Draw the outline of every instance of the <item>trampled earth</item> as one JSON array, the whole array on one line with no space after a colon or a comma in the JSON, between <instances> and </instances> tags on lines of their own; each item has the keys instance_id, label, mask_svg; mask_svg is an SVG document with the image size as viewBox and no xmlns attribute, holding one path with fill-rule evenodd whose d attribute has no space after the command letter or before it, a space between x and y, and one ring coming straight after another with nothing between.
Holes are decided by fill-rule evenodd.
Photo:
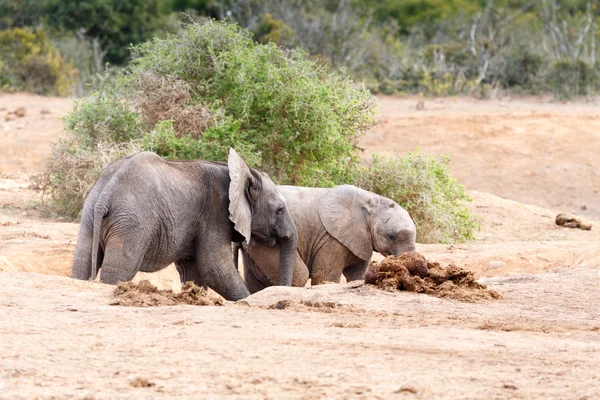
<instances>
[{"instance_id":1,"label":"trampled earth","mask_svg":"<svg viewBox=\"0 0 600 400\"><path fill-rule=\"evenodd\" d=\"M452 155L454 177L467 188L474 201L469 207L483 219L476 241L458 245L417 245L417 250L433 262L466 268L503 298L470 303L405 292L386 292L360 282L322 285L312 288L270 288L236 304L202 306L182 305L139 308L118 305L111 286L68 279L79 225L41 216L35 174L43 171L44 158L61 131L61 118L73 105L69 99L17 94L0 96L0 356L0 398L263 398L397 398L600 399L600 222L600 100L566 104L537 99L510 99L483 101L451 98L424 100L425 110L416 110L417 98L381 98L381 123L361 141L367 153L404 153L420 147L423 152ZM178 277L171 268L156 274L140 274L135 280L148 279L163 288L179 289ZM559 212L573 213L593 227L590 231L557 226L553 220ZM25 107L25 117L5 116L19 107Z\"/></svg>"}]
</instances>

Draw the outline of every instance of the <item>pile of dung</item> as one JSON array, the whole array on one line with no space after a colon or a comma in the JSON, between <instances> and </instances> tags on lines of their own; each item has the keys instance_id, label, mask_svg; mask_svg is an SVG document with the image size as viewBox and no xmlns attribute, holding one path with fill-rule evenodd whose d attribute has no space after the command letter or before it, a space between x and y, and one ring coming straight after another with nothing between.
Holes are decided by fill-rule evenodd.
<instances>
[{"instance_id":1,"label":"pile of dung","mask_svg":"<svg viewBox=\"0 0 600 400\"><path fill-rule=\"evenodd\" d=\"M409 252L399 256L390 256L379 262L372 262L364 276L365 283L374 285L383 290L390 291L403 290L431 295L438 297L470 302L498 299L502 296L497 292L476 281L472 272L452 264L444 268L437 263L428 262L424 256L417 252Z\"/></svg>"},{"instance_id":2,"label":"pile of dung","mask_svg":"<svg viewBox=\"0 0 600 400\"><path fill-rule=\"evenodd\" d=\"M223 298L215 294L210 293L203 288L199 287L192 282L186 282L182 287L181 292L175 293L171 290L159 290L147 280L142 280L137 284L130 282L119 282L114 291L115 300L109 304L115 305L145 307L160 306L171 306L181 304L197 305L201 306L212 305L224 305Z\"/></svg>"},{"instance_id":3,"label":"pile of dung","mask_svg":"<svg viewBox=\"0 0 600 400\"><path fill-rule=\"evenodd\" d=\"M580 219L565 213L559 213L555 219L555 223L560 226L563 226L571 228L578 228L584 230L591 230L593 226L589 223L584 222Z\"/></svg>"},{"instance_id":4,"label":"pile of dung","mask_svg":"<svg viewBox=\"0 0 600 400\"><path fill-rule=\"evenodd\" d=\"M267 308L272 309L302 311L312 311L324 313L334 313L338 314L353 313L359 313L364 312L364 310L351 305L347 305L336 302L328 301L307 301L281 300Z\"/></svg>"}]
</instances>

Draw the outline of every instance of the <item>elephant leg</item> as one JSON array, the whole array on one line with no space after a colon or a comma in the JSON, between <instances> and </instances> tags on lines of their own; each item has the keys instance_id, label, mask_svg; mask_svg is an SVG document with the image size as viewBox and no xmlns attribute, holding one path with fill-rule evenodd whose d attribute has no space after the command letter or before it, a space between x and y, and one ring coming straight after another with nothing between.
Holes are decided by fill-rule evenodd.
<instances>
[{"instance_id":1,"label":"elephant leg","mask_svg":"<svg viewBox=\"0 0 600 400\"><path fill-rule=\"evenodd\" d=\"M250 295L250 294L242 278L233 263L231 244L231 238L227 237L223 238L213 237L212 240L204 241L199 240L196 246L196 260L199 272L204 283L227 300L237 301Z\"/></svg>"},{"instance_id":2,"label":"elephant leg","mask_svg":"<svg viewBox=\"0 0 600 400\"><path fill-rule=\"evenodd\" d=\"M251 259L246 250L242 250L243 270L244 276L244 280L251 294L255 293L269 286L268 281L264 282L260 279L257 276L253 269L257 269L259 268L253 259ZM266 278L263 273L263 278Z\"/></svg>"},{"instance_id":3,"label":"elephant leg","mask_svg":"<svg viewBox=\"0 0 600 400\"><path fill-rule=\"evenodd\" d=\"M322 251L315 256L312 265L311 272L310 270L311 285L316 285L331 282L339 283L344 267L344 257L339 254L335 254L335 252Z\"/></svg>"},{"instance_id":4,"label":"elephant leg","mask_svg":"<svg viewBox=\"0 0 600 400\"><path fill-rule=\"evenodd\" d=\"M126 282L131 280L139 270L146 251L145 244L149 242L143 238L118 235L113 235L108 238L104 251L104 255L102 263L102 272L100 275L100 281L109 284L116 284L119 282Z\"/></svg>"},{"instance_id":5,"label":"elephant leg","mask_svg":"<svg viewBox=\"0 0 600 400\"><path fill-rule=\"evenodd\" d=\"M345 277L348 282L356 280L362 280L367 269L369 264L370 259L365 261L362 261L356 264L347 267L342 271Z\"/></svg>"},{"instance_id":6,"label":"elephant leg","mask_svg":"<svg viewBox=\"0 0 600 400\"><path fill-rule=\"evenodd\" d=\"M243 255L244 261L244 280L251 294L253 294L259 291L264 289L268 286L258 279L254 272L248 266L248 261L252 262L251 260L247 260L248 258L245 254Z\"/></svg>"},{"instance_id":7,"label":"elephant leg","mask_svg":"<svg viewBox=\"0 0 600 400\"><path fill-rule=\"evenodd\" d=\"M253 242L251 241L250 245L242 252L244 255L244 265L246 269L246 258L250 260L251 264L249 264L254 271L256 276L268 286L278 285L280 280L280 245L270 246ZM303 287L307 282L310 276L308 268L297 252L296 252L294 269L292 282L292 286L299 287Z\"/></svg>"},{"instance_id":8,"label":"elephant leg","mask_svg":"<svg viewBox=\"0 0 600 400\"><path fill-rule=\"evenodd\" d=\"M204 287L204 283L201 278L196 260L192 259L183 259L175 261L176 268L179 273L181 282L183 284L189 281L194 282L198 286Z\"/></svg>"}]
</instances>

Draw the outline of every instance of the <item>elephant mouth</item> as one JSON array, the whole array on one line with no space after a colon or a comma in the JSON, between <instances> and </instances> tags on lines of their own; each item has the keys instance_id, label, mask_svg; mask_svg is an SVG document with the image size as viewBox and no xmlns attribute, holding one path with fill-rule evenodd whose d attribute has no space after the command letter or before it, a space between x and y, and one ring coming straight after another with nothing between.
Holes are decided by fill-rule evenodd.
<instances>
[{"instance_id":1,"label":"elephant mouth","mask_svg":"<svg viewBox=\"0 0 600 400\"><path fill-rule=\"evenodd\" d=\"M252 233L252 234L258 242L260 242L265 245L272 247L276 244L277 240L275 236L269 235L265 235L261 233Z\"/></svg>"}]
</instances>

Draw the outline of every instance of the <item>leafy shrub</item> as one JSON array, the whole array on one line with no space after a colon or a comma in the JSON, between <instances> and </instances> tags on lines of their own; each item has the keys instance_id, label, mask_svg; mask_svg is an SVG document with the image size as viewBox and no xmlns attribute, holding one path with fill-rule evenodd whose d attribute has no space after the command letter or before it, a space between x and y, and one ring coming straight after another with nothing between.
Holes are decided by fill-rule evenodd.
<instances>
[{"instance_id":1,"label":"leafy shrub","mask_svg":"<svg viewBox=\"0 0 600 400\"><path fill-rule=\"evenodd\" d=\"M595 68L594 66L581 60L572 61L564 60L560 60L554 64L549 76L549 80L555 94L561 99L570 98L575 96L588 95L596 93L600 90L600 70Z\"/></svg>"},{"instance_id":2,"label":"leafy shrub","mask_svg":"<svg viewBox=\"0 0 600 400\"><path fill-rule=\"evenodd\" d=\"M182 31L139 45L133 49L133 59L127 70L111 82L103 81L98 89L74 107L65 120L65 130L76 137L82 149L93 151L100 145L138 140L141 148L152 150L168 158L199 158L224 161L231 145L252 165L268 173L278 183L314 186L329 186L346 181L359 161L358 138L374 124L374 99L367 90L358 88L347 75L331 72L310 59L301 51L285 51L272 43L264 44L255 43L248 32L231 23L208 20L203 23L187 24ZM55 177L57 182L62 178L60 174Z\"/></svg>"},{"instance_id":3,"label":"leafy shrub","mask_svg":"<svg viewBox=\"0 0 600 400\"><path fill-rule=\"evenodd\" d=\"M91 145L100 140L111 140L118 143L143 136L139 129L151 130L160 120L173 120L174 134L181 139L178 146L185 142L184 136L202 137L204 144L189 151L197 157L211 158L226 154L226 146L238 147L241 142L260 153L255 166L267 172L280 183L329 186L344 180L351 164L358 160L357 140L374 122L374 100L368 91L359 88L345 75L328 71L300 51L284 51L272 43L262 45L253 41L249 34L232 23L209 21L187 25L180 33L145 43L133 49L133 60L127 72L111 87L106 87L76 106L67 119L65 130L87 137ZM175 153L183 154L181 148Z\"/></svg>"},{"instance_id":4,"label":"leafy shrub","mask_svg":"<svg viewBox=\"0 0 600 400\"><path fill-rule=\"evenodd\" d=\"M472 199L465 193L464 187L456 183L451 176L449 168L450 159L446 156L437 159L430 155L426 155L418 153L410 153L404 157L387 158L374 155L372 164L368 167L360 170L353 183L361 187L392 199L405 208L409 213L414 221L417 228L417 241L421 243L431 243L438 242L447 243L474 239L474 232L479 229L479 222L477 218L471 215L463 203Z\"/></svg>"},{"instance_id":5,"label":"leafy shrub","mask_svg":"<svg viewBox=\"0 0 600 400\"><path fill-rule=\"evenodd\" d=\"M81 101L76 101L73 108L64 120L64 130L78 137L81 145L88 149L92 149L100 142L124 143L143 136L144 128L140 115L132 109L131 105L126 102L121 101L116 91L111 88L104 88L93 93Z\"/></svg>"},{"instance_id":6,"label":"leafy shrub","mask_svg":"<svg viewBox=\"0 0 600 400\"><path fill-rule=\"evenodd\" d=\"M0 31L0 89L17 91L21 90L34 92L39 94L58 95L69 95L77 71L71 64L65 63L62 57L49 40L43 30L33 32L29 29L15 28L11 30Z\"/></svg>"}]
</instances>

